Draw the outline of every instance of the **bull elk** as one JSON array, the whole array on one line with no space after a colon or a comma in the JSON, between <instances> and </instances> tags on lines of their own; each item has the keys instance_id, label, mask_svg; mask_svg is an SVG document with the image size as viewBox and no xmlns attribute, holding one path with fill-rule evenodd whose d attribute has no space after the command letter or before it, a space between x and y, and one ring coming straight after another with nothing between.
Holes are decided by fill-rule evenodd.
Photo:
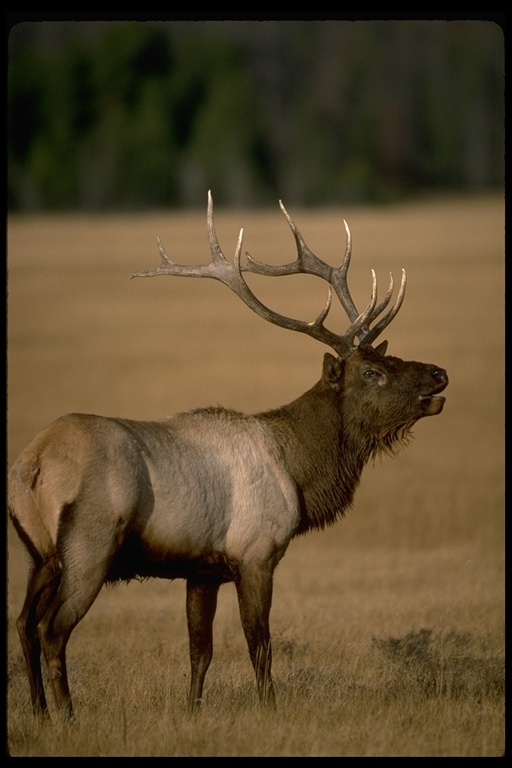
<instances>
[{"instance_id":1,"label":"bull elk","mask_svg":"<svg viewBox=\"0 0 512 768\"><path fill-rule=\"evenodd\" d=\"M171 261L159 240L161 266L134 274L134 278L167 275L214 278L228 285L257 315L281 327L307 334L330 347L336 354L325 353L320 380L294 401L276 409L249 416L219 407L191 410L160 421L150 422L75 413L61 417L37 435L15 462L9 474L9 513L29 556L30 566L25 600L17 623L35 714L48 714L41 669L42 648L58 712L73 715L66 668L66 648L71 632L86 614L104 584L149 577L186 580L186 605L191 673L187 708L194 712L202 699L204 679L212 657L212 627L220 584L235 582L242 624L262 704L275 704L269 624L274 571L294 536L335 523L351 505L363 468L370 458L406 440L416 420L442 412L447 371L435 365L409 361L386 355L386 341L373 348L372 344L400 310L406 286L405 271L393 304L393 277L383 301L378 302L375 271L370 301L362 312L357 311L346 282L351 256L351 235L345 221L347 244L341 267L333 268L313 254L281 202L280 206L298 247L296 261L280 266L265 265L249 256L241 263L242 229L232 263L223 256L214 227L212 197L208 194L207 225L212 262L201 266L181 265ZM244 280L244 272L275 276L305 273L324 279L329 286L327 303L313 323L292 319L269 309L257 299ZM333 290L347 314L350 326L342 336L325 327Z\"/></svg>"}]
</instances>

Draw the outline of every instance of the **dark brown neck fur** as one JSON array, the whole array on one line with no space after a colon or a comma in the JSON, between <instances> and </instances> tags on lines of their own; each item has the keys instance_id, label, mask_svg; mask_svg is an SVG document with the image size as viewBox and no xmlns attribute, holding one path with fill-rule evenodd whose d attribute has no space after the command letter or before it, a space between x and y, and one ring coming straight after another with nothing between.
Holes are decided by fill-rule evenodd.
<instances>
[{"instance_id":1,"label":"dark brown neck fur","mask_svg":"<svg viewBox=\"0 0 512 768\"><path fill-rule=\"evenodd\" d=\"M298 487L301 499L301 521L297 534L302 533L312 528L322 528L335 522L351 505L363 468L371 453L360 448L357 453L347 440L343 422L343 409L339 403L340 394L320 381L310 390L293 402L278 409L258 415L261 419L268 423L283 451L288 468Z\"/></svg>"}]
</instances>

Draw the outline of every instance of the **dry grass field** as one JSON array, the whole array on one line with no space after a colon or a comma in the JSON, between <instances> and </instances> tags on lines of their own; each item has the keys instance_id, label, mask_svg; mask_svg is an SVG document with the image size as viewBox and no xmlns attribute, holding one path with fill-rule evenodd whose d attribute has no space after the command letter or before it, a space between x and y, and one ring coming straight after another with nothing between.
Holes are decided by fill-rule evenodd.
<instances>
[{"instance_id":1,"label":"dry grass field","mask_svg":"<svg viewBox=\"0 0 512 768\"><path fill-rule=\"evenodd\" d=\"M185 715L188 661L183 582L156 581L105 588L72 636L68 652L69 675L77 716L75 724L38 725L32 718L15 622L24 597L25 565L20 546L8 527L8 632L7 749L12 756L495 756L504 752L504 204L500 197L424 203L377 209L289 210L313 251L332 264L339 263L344 249L343 217L349 221L355 242L350 279L356 304L363 306L370 296L370 268L375 267L383 291L390 273L408 269L408 290L402 310L385 333L391 354L444 366L451 377L444 413L416 424L414 442L398 456L367 467L352 510L336 527L294 540L276 572L272 615L277 713L260 712L232 584L222 587L214 630L214 660L207 676L204 709L192 720ZM324 347L310 338L266 324L219 282L172 278L129 280L131 273L158 264L157 234L174 260L195 263L209 261L205 211L187 213L163 212L135 216L10 218L8 222L8 458L11 463L35 433L64 412L81 411L151 420L196 406L220 404L249 412L275 407L296 398L319 378ZM245 228L245 248L257 259L276 263L294 259L294 241L276 203L275 211L216 211L217 234L227 257L232 258L240 226ZM313 319L325 302L326 285L305 276L275 279L253 277L251 284L265 303L296 318ZM342 333L348 321L335 310L328 325Z\"/></svg>"}]
</instances>

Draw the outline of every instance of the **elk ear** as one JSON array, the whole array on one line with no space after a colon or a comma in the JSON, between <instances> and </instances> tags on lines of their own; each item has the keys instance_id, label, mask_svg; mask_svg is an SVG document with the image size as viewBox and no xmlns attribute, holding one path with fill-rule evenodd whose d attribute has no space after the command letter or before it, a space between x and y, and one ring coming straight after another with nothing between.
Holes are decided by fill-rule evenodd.
<instances>
[{"instance_id":1,"label":"elk ear","mask_svg":"<svg viewBox=\"0 0 512 768\"><path fill-rule=\"evenodd\" d=\"M337 389L340 384L342 369L342 362L329 353L324 354L322 380L329 388Z\"/></svg>"},{"instance_id":2,"label":"elk ear","mask_svg":"<svg viewBox=\"0 0 512 768\"><path fill-rule=\"evenodd\" d=\"M376 347L374 351L378 353L379 355L384 356L385 356L387 349L388 343L387 341L383 341Z\"/></svg>"}]
</instances>

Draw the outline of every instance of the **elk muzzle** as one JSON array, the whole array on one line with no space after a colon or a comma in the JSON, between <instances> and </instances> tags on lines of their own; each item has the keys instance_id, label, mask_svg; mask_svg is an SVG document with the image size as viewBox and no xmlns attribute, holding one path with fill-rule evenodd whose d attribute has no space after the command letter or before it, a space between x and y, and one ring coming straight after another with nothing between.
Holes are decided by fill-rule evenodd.
<instances>
[{"instance_id":1,"label":"elk muzzle","mask_svg":"<svg viewBox=\"0 0 512 768\"><path fill-rule=\"evenodd\" d=\"M423 413L426 416L440 414L443 408L446 398L437 394L444 390L448 384L448 376L446 370L432 366L430 373L432 381L432 386L428 392L420 395L419 398Z\"/></svg>"}]
</instances>

